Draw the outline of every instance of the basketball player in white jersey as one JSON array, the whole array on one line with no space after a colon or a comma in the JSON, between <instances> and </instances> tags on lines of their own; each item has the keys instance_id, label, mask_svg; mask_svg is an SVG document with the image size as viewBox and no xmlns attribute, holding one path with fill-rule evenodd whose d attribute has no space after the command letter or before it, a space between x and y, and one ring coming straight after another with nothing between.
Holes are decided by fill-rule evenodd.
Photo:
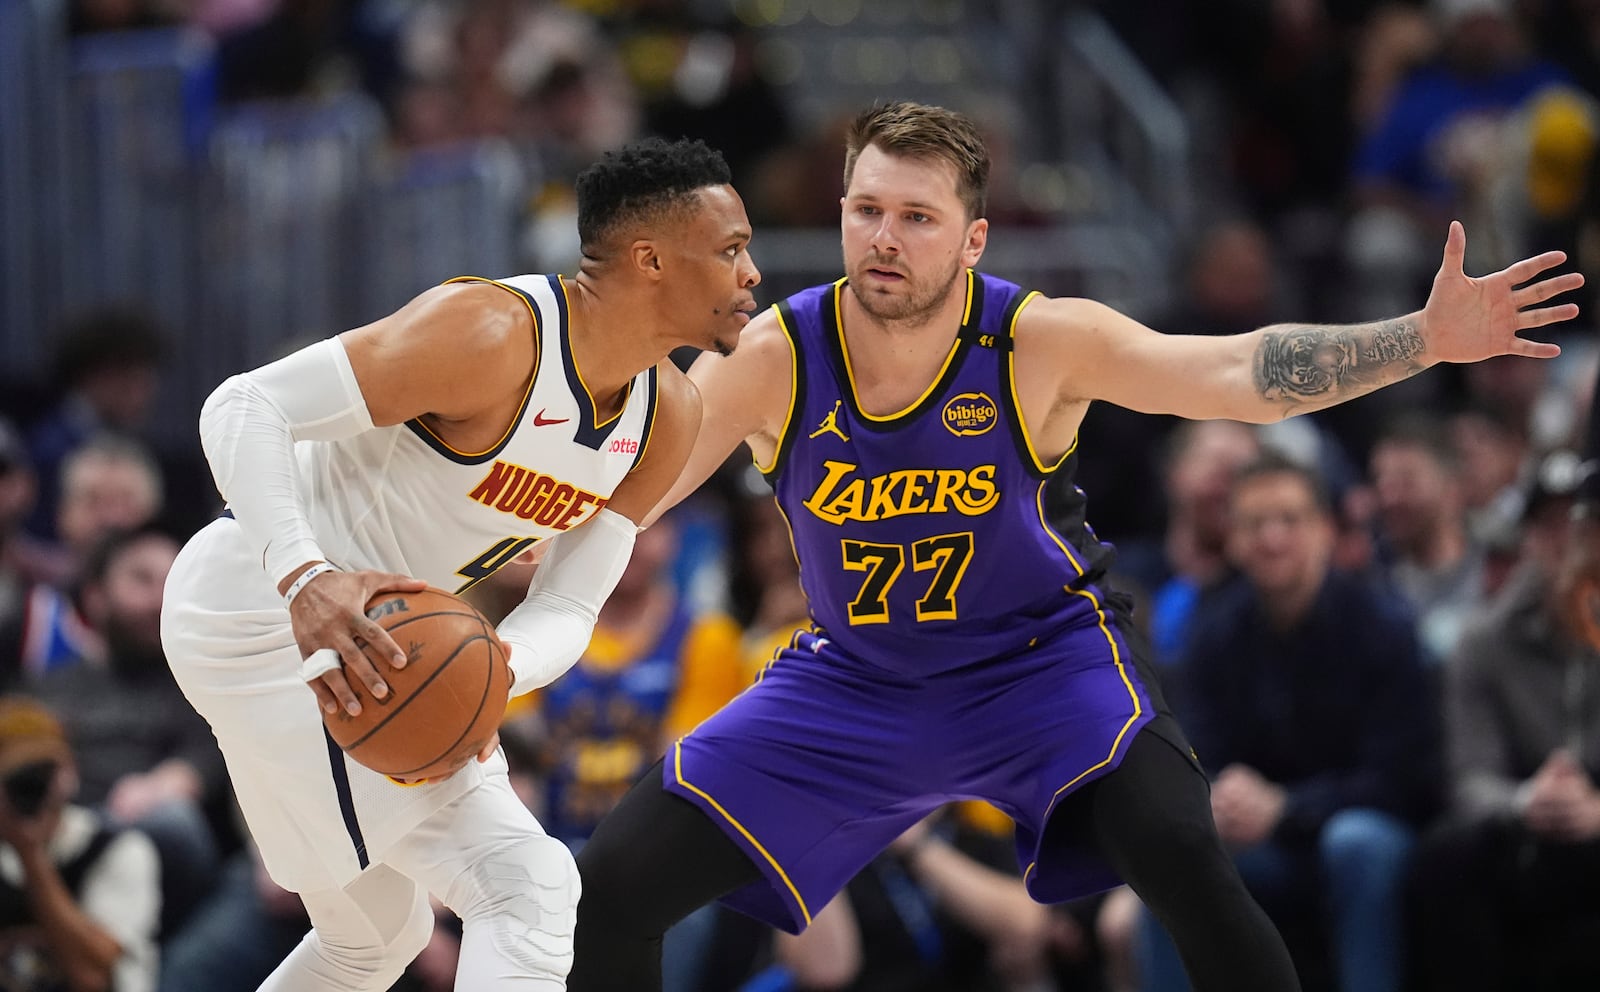
<instances>
[{"instance_id":1,"label":"basketball player in white jersey","mask_svg":"<svg viewBox=\"0 0 1600 992\"><path fill-rule=\"evenodd\" d=\"M662 498L684 464L702 414L697 392L665 357L680 344L730 353L754 306L749 222L720 155L699 142L649 140L605 157L577 180L582 255L578 275L456 281L426 292L392 315L228 380L209 398L200 417L203 445L228 510L191 540L170 572L162 624L164 644L178 682L218 735L244 815L275 881L301 894L314 929L263 985L264 992L386 991L430 938L430 891L465 921L456 988L478 992L564 989L580 885L570 852L546 835L508 785L504 759L493 746L443 780L403 785L354 763L326 738L318 708L360 710L349 681L358 678L381 699L386 665L405 662L393 640L361 611L374 593L434 586L460 592L537 544L547 552L527 599L500 624L517 695L548 684L575 663L631 552L637 522Z\"/></svg>"}]
</instances>

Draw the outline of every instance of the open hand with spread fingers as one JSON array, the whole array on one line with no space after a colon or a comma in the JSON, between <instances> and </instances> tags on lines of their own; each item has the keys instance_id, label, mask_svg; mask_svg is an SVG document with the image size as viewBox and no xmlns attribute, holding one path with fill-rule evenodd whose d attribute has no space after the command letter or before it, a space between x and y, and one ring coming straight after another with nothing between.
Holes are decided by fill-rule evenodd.
<instances>
[{"instance_id":1,"label":"open hand with spread fingers","mask_svg":"<svg viewBox=\"0 0 1600 992\"><path fill-rule=\"evenodd\" d=\"M1585 282L1581 273L1544 274L1568 260L1565 252L1551 251L1524 259L1483 278L1468 277L1464 271L1466 236L1461 222L1451 221L1442 262L1423 312L1423 336L1426 343L1426 360L1467 364L1506 354L1551 359L1560 353L1559 346L1519 338L1520 331L1573 319L1580 310L1573 302L1541 307L1555 297L1581 287Z\"/></svg>"}]
</instances>

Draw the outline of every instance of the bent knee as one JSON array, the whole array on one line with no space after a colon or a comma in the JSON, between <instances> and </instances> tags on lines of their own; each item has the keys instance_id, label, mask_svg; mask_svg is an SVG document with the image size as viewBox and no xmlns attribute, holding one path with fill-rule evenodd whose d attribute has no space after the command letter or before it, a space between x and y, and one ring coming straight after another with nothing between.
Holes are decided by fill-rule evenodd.
<instances>
[{"instance_id":1,"label":"bent knee","mask_svg":"<svg viewBox=\"0 0 1600 992\"><path fill-rule=\"evenodd\" d=\"M531 973L554 972L565 975L571 964L577 908L582 888L575 860L566 845L539 833L502 847L476 862L452 887L445 901L461 916L465 927L488 929L497 952Z\"/></svg>"}]
</instances>

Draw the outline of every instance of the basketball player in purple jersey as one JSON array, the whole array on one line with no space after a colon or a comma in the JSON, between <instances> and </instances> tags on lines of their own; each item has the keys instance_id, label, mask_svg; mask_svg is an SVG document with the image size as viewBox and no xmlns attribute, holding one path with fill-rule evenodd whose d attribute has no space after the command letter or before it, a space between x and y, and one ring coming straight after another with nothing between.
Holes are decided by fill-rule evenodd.
<instances>
[{"instance_id":1,"label":"basketball player in purple jersey","mask_svg":"<svg viewBox=\"0 0 1600 992\"><path fill-rule=\"evenodd\" d=\"M1411 376L1438 362L1471 362L1506 353L1551 358L1558 348L1518 338L1518 331L1573 318L1575 305L1537 306L1583 282L1577 273L1537 279L1565 258L1550 252L1478 280L1463 274L1464 231L1453 223L1426 308L1396 319L1348 326L1279 325L1232 337L1165 337L1092 300L1044 298L974 271L989 234L983 211L989 159L972 121L940 108L901 103L867 111L856 119L847 145L842 230L846 279L796 294L753 322L735 356L706 356L691 371L705 404L697 445L669 503L695 487L745 440L789 521L814 624L780 652L755 685L676 744L600 826L578 858L583 879L572 992L659 990L659 936L671 923L713 898L795 933L890 841L941 803L985 798L1013 817L1027 889L1040 901L1064 900L1128 881L1173 935L1197 992L1298 989L1284 944L1246 891L1214 830L1205 777L1125 633L1127 603L1102 583L1109 552L1085 521L1082 493L1065 519L1046 522L1040 495L1049 478L1074 471L1077 428L1092 399L1147 412L1264 422L1333 405Z\"/></svg>"}]
</instances>

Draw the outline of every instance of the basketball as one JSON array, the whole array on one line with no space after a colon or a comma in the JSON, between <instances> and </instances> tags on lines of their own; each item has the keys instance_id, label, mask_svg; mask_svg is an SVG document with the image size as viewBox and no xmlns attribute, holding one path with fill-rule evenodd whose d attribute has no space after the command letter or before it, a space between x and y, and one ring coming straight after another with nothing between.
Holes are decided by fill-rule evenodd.
<instances>
[{"instance_id":1,"label":"basketball","mask_svg":"<svg viewBox=\"0 0 1600 992\"><path fill-rule=\"evenodd\" d=\"M511 677L502 645L488 620L468 603L448 593L432 588L416 593L383 593L368 602L365 614L388 632L408 659L399 670L369 654L390 690L384 699L374 698L361 679L348 675L350 686L362 706L360 715L352 716L343 709L322 716L331 738L354 760L382 774L412 782L448 773L453 766L476 755L498 731L507 703Z\"/></svg>"}]
</instances>

